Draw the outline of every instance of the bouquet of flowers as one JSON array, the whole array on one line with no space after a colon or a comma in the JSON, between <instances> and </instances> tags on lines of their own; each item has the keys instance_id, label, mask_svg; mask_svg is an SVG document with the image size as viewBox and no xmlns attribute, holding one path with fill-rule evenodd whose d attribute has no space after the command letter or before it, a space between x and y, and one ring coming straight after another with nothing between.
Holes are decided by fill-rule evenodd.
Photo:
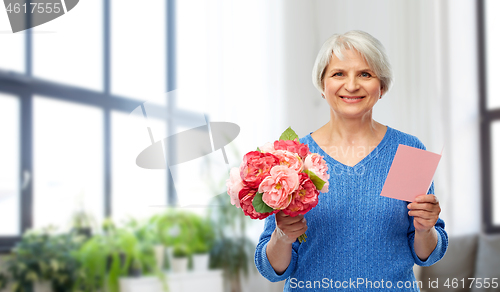
<instances>
[{"instance_id":1,"label":"bouquet of flowers","mask_svg":"<svg viewBox=\"0 0 500 292\"><path fill-rule=\"evenodd\" d=\"M303 215L317 205L319 192L327 193L329 176L327 172L328 168L323 157L316 153L311 153L307 145L300 143L297 134L289 127L275 143L266 143L255 151L251 151L244 155L243 160L239 168L235 167L230 170L230 176L226 183L228 193L231 198L231 204L242 209L245 215L253 219L263 219L280 211L290 216ZM304 233L299 238L300 243L304 241L306 237Z\"/></svg>"}]
</instances>

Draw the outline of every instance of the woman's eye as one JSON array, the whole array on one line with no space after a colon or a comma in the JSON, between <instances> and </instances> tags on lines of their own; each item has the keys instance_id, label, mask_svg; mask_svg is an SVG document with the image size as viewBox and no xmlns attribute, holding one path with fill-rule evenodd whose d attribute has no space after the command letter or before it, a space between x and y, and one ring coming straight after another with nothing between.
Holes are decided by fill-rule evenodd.
<instances>
[{"instance_id":1,"label":"woman's eye","mask_svg":"<svg viewBox=\"0 0 500 292\"><path fill-rule=\"evenodd\" d=\"M343 76L343 73L339 72L335 73L334 72L333 76Z\"/></svg>"},{"instance_id":2,"label":"woman's eye","mask_svg":"<svg viewBox=\"0 0 500 292\"><path fill-rule=\"evenodd\" d=\"M367 73L368 72L365 72L361 73L361 76L364 77L371 77L371 74Z\"/></svg>"}]
</instances>

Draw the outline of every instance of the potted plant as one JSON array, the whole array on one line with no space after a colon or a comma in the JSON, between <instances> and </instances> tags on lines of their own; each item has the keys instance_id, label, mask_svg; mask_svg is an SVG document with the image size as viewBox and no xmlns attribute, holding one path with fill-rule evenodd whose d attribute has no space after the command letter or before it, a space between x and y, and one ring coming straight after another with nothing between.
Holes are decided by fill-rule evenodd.
<instances>
[{"instance_id":1,"label":"potted plant","mask_svg":"<svg viewBox=\"0 0 500 292\"><path fill-rule=\"evenodd\" d=\"M96 226L95 221L92 215L82 210L80 210L74 213L73 213L71 221L71 229L74 233L85 236L87 239L91 237L92 236L93 226Z\"/></svg>"},{"instance_id":2,"label":"potted plant","mask_svg":"<svg viewBox=\"0 0 500 292\"><path fill-rule=\"evenodd\" d=\"M203 271L208 269L209 263L209 252L213 245L215 237L215 233L213 228L209 220L205 220L201 217L193 214L192 218L194 229L194 239L191 244L191 248L193 252L192 256L193 268L196 271Z\"/></svg>"},{"instance_id":3,"label":"potted plant","mask_svg":"<svg viewBox=\"0 0 500 292\"><path fill-rule=\"evenodd\" d=\"M130 224L132 228L136 228L136 235L140 242L144 242L150 244L152 247L156 264L158 270L163 270L165 266L165 246L162 241L159 234L160 227L158 225L160 215L154 215L145 222L141 223L131 220Z\"/></svg>"},{"instance_id":4,"label":"potted plant","mask_svg":"<svg viewBox=\"0 0 500 292\"><path fill-rule=\"evenodd\" d=\"M8 280L8 276L5 274L0 272L0 291L6 288L7 286Z\"/></svg>"},{"instance_id":5,"label":"potted plant","mask_svg":"<svg viewBox=\"0 0 500 292\"><path fill-rule=\"evenodd\" d=\"M130 266L136 252L137 239L132 233L124 229L120 229L116 227L112 220L108 218L102 224L103 233L94 236L83 245L79 250L74 252L74 256L77 258L81 265L78 282L78 287L85 291L96 291L105 287L111 292L119 292L119 277L128 275Z\"/></svg>"},{"instance_id":6,"label":"potted plant","mask_svg":"<svg viewBox=\"0 0 500 292\"><path fill-rule=\"evenodd\" d=\"M78 249L83 242L84 238L73 234L53 234L55 230L52 226L41 230L32 230L25 232L21 240L14 248L11 254L6 261L6 269L9 273L11 278L13 291L19 292L28 291L32 291L34 287L42 285L55 292L70 291L75 287L79 265L77 261L73 258L71 254L73 250Z\"/></svg>"},{"instance_id":7,"label":"potted plant","mask_svg":"<svg viewBox=\"0 0 500 292\"><path fill-rule=\"evenodd\" d=\"M188 264L190 252L188 246L181 244L177 244L179 245L174 246L172 256L171 263L172 271L175 273L186 273L188 269Z\"/></svg>"},{"instance_id":8,"label":"potted plant","mask_svg":"<svg viewBox=\"0 0 500 292\"><path fill-rule=\"evenodd\" d=\"M210 250L206 244L202 242L197 242L197 243L194 247L192 256L193 268L196 271L204 271L208 269L209 265L209 252Z\"/></svg>"},{"instance_id":9,"label":"potted plant","mask_svg":"<svg viewBox=\"0 0 500 292\"><path fill-rule=\"evenodd\" d=\"M160 258L157 254L158 246L164 247L160 243L156 227L152 222L155 220L151 219L145 221L141 221L131 218L126 224L125 228L134 234L137 240L137 244L135 247L132 259L131 274L139 275L138 270L140 270L140 274L146 275L150 275L154 274L159 276L163 275L162 268L163 268L164 248ZM159 265L158 260L162 260Z\"/></svg>"},{"instance_id":10,"label":"potted plant","mask_svg":"<svg viewBox=\"0 0 500 292\"><path fill-rule=\"evenodd\" d=\"M167 265L172 269L171 263L173 259L173 251L176 246L188 246L194 239L194 226L189 213L171 209L155 217L155 225L157 229L157 234L160 242L165 246L167 251L166 253L168 260Z\"/></svg>"},{"instance_id":11,"label":"potted plant","mask_svg":"<svg viewBox=\"0 0 500 292\"><path fill-rule=\"evenodd\" d=\"M247 237L245 232L247 224L252 221L230 203L230 197L226 194L221 194L213 198L211 205L218 207L210 209L210 218L215 229L216 239L210 252L210 262L209 267L215 269L224 269L224 275L231 292L237 292L242 291L241 280L241 276L248 276L249 267L253 262L253 255L255 248L254 243Z\"/></svg>"}]
</instances>

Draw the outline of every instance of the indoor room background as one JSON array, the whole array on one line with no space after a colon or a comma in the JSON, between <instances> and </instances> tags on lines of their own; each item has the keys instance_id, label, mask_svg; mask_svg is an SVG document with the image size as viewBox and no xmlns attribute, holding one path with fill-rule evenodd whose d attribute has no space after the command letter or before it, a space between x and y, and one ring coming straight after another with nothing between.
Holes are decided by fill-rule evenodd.
<instances>
[{"instance_id":1,"label":"indoor room background","mask_svg":"<svg viewBox=\"0 0 500 292\"><path fill-rule=\"evenodd\" d=\"M374 107L374 120L418 137L431 152L444 152L433 181L450 238L478 235L491 237L500 232L500 95L495 88L499 64L500 38L493 33L500 27L497 15L500 5L494 0L413 1L385 0L236 1L222 0L133 1L86 0L62 17L25 31L12 34L6 12L0 11L0 245L6 254L26 230L54 225L62 232L71 228L72 215L80 211L90 214L99 225L108 216L118 224L130 218L143 219L173 207L205 216L215 197L224 193L230 168L239 165L243 154L277 138L290 125L301 138L329 121L329 108L311 82L312 67L319 48L330 35L355 29L367 31L382 42L392 63L395 79L394 85ZM166 169L143 169L134 164L137 155L154 142L210 122L231 122L241 127L238 136L226 146L227 165L221 150ZM280 291L282 283L268 283L252 269L250 278L244 280L243 291ZM246 234L256 245L264 222L248 218ZM140 109L147 104L156 110L146 117ZM164 149L168 158L176 149Z\"/></svg>"}]
</instances>

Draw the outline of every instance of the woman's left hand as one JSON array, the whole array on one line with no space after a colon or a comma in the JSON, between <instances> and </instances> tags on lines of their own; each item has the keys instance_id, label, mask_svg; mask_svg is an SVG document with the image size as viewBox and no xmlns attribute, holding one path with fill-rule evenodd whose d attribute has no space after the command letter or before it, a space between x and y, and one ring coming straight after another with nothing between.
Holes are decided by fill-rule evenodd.
<instances>
[{"instance_id":1,"label":"woman's left hand","mask_svg":"<svg viewBox=\"0 0 500 292\"><path fill-rule=\"evenodd\" d=\"M410 211L408 212L409 216L413 216L414 218L413 222L416 232L427 232L433 228L437 221L439 217L441 210L438 200L436 196L432 194L426 195L420 195L415 198L415 201L407 205L407 206Z\"/></svg>"}]
</instances>

